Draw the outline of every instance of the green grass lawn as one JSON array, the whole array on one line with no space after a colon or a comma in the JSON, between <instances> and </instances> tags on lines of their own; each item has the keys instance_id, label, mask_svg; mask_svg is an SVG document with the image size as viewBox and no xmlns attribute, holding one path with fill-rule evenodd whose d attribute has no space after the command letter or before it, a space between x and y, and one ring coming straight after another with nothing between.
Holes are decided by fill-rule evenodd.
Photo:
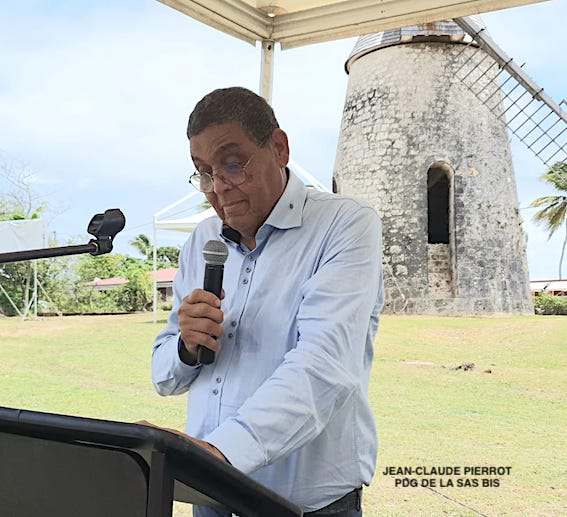
<instances>
[{"instance_id":1,"label":"green grass lawn","mask_svg":"<svg viewBox=\"0 0 567 517\"><path fill-rule=\"evenodd\" d=\"M372 486L364 492L365 516L567 516L567 408L567 317L454 318L383 316L376 344L376 356L369 394L377 420L380 448L377 471ZM160 425L183 429L185 418L185 396L161 398L154 392L150 379L150 355L153 338L164 323L165 314L157 326L151 323L152 314L50 318L23 322L18 319L0 319L0 405L128 422L145 419ZM384 475L385 467L460 468L460 475ZM510 467L509 475L464 475L464 468L487 467ZM395 486L405 478L414 480L416 487ZM176 515L190 515L190 511L176 504ZM473 369L457 368L474 362ZM435 487L420 486L435 481Z\"/></svg>"}]
</instances>

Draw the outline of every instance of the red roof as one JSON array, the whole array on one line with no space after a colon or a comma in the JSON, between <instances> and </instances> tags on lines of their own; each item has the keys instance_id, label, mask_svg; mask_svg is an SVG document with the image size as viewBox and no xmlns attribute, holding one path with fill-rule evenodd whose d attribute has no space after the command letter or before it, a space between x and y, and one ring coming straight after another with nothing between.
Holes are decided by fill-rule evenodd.
<instances>
[{"instance_id":1,"label":"red roof","mask_svg":"<svg viewBox=\"0 0 567 517\"><path fill-rule=\"evenodd\" d=\"M154 275L157 282L172 282L175 275L178 269L179 268L167 268L149 272L153 279Z\"/></svg>"},{"instance_id":2,"label":"red roof","mask_svg":"<svg viewBox=\"0 0 567 517\"><path fill-rule=\"evenodd\" d=\"M178 269L179 268L167 268L149 272L149 274L153 279L155 275L157 284L164 283L171 283ZM84 283L87 285L97 287L117 287L127 283L128 279L120 277L114 277L116 278L98 279Z\"/></svg>"}]
</instances>

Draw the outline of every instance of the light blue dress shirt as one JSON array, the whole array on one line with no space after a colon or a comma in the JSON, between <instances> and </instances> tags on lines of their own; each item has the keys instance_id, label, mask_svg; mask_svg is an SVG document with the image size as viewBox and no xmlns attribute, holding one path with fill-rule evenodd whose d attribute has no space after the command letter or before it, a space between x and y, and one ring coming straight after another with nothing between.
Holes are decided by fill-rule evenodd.
<instances>
[{"instance_id":1,"label":"light blue dress shirt","mask_svg":"<svg viewBox=\"0 0 567 517\"><path fill-rule=\"evenodd\" d=\"M256 236L256 249L251 251L221 237L221 222L216 216L201 223L183 247L174 286L174 304L165 329L155 339L152 361L152 377L157 392L162 395L189 393L186 433L211 443L220 450L235 467L309 512L331 503L363 484L369 484L376 466L377 440L374 418L367 397L374 342L383 301L380 221L374 210L352 199L308 188L291 172L286 189ZM229 249L222 285L227 295L222 302L224 332L214 364L190 367L179 360L177 346L179 335L177 311L182 299L203 283L205 265L201 250L210 239L225 239Z\"/></svg>"}]
</instances>

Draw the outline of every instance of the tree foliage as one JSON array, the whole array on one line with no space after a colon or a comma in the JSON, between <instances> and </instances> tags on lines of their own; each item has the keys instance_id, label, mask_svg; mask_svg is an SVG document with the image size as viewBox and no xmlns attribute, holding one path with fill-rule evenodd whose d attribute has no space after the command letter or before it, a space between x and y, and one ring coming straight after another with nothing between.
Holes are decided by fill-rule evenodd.
<instances>
[{"instance_id":1,"label":"tree foliage","mask_svg":"<svg viewBox=\"0 0 567 517\"><path fill-rule=\"evenodd\" d=\"M35 219L39 218L41 213L45 211L46 206L34 192L31 187L33 177L33 173L27 165L21 162L10 160L4 155L0 153L0 174L5 180L2 184L2 190L0 190L0 220L12 220Z\"/></svg>"},{"instance_id":2,"label":"tree foliage","mask_svg":"<svg viewBox=\"0 0 567 517\"><path fill-rule=\"evenodd\" d=\"M118 306L127 311L137 311L149 309L153 299L152 293L153 289L153 282L147 270L139 267L131 267L127 272L126 277L129 282L116 291L116 301Z\"/></svg>"},{"instance_id":3,"label":"tree foliage","mask_svg":"<svg viewBox=\"0 0 567 517\"><path fill-rule=\"evenodd\" d=\"M566 233L562 248L559 264L559 279L562 279L562 265L567 243L567 162L557 162L548 169L541 177L541 180L551 185L555 190L559 191L559 195L541 197L533 201L530 206L535 207L543 207L533 217L535 222L542 224L547 228L550 237L561 227L565 225Z\"/></svg>"},{"instance_id":4,"label":"tree foliage","mask_svg":"<svg viewBox=\"0 0 567 517\"><path fill-rule=\"evenodd\" d=\"M76 306L81 308L81 312L125 312L146 310L151 303L153 284L147 264L141 260L122 254L110 254L97 256L85 255L78 257L75 268L78 279L76 294ZM128 282L123 285L104 291L98 291L94 285L89 283L99 279L107 279L109 278L123 278Z\"/></svg>"},{"instance_id":5,"label":"tree foliage","mask_svg":"<svg viewBox=\"0 0 567 517\"><path fill-rule=\"evenodd\" d=\"M153 247L149 237L144 234L140 234L134 239L130 241L129 240L129 244L139 251L145 258L147 260L151 260L153 256Z\"/></svg>"},{"instance_id":6,"label":"tree foliage","mask_svg":"<svg viewBox=\"0 0 567 517\"><path fill-rule=\"evenodd\" d=\"M157 269L162 269L174 267L178 267L179 260L180 248L173 246L163 246L156 249ZM140 234L134 239L128 242L145 257L145 261L149 264L153 264L153 246L149 237L144 234Z\"/></svg>"},{"instance_id":7,"label":"tree foliage","mask_svg":"<svg viewBox=\"0 0 567 517\"><path fill-rule=\"evenodd\" d=\"M179 263L180 248L172 246L165 246L157 248L157 269L171 268L173 267L177 268Z\"/></svg>"},{"instance_id":8,"label":"tree foliage","mask_svg":"<svg viewBox=\"0 0 567 517\"><path fill-rule=\"evenodd\" d=\"M534 307L536 314L547 315L567 315L567 297L553 296L547 293L542 293L534 299Z\"/></svg>"}]
</instances>

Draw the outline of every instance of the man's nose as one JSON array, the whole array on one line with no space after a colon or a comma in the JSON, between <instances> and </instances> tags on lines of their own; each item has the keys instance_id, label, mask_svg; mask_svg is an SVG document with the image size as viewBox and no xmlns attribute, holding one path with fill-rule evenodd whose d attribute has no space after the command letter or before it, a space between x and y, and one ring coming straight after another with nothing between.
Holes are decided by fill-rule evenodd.
<instances>
[{"instance_id":1,"label":"man's nose","mask_svg":"<svg viewBox=\"0 0 567 517\"><path fill-rule=\"evenodd\" d=\"M218 194L224 192L233 188L230 184L226 182L222 176L218 175L215 174L212 178L213 184L213 190L215 194Z\"/></svg>"}]
</instances>

